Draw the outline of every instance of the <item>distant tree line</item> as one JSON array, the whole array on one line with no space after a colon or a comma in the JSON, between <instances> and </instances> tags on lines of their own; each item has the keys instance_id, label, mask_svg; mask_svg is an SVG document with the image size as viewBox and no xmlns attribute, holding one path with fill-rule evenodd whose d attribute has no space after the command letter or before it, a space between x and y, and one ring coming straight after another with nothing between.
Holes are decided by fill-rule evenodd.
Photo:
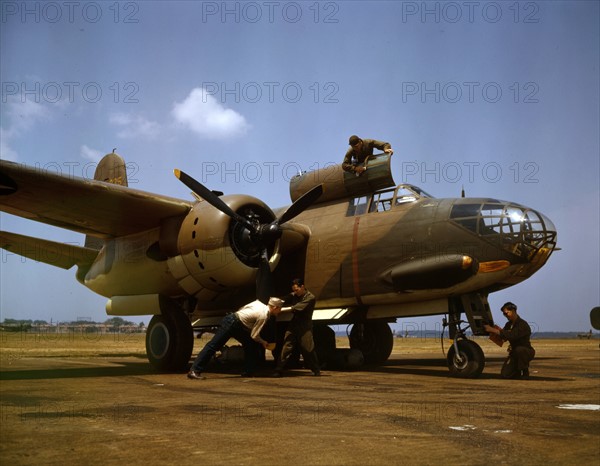
<instances>
[{"instance_id":1,"label":"distant tree line","mask_svg":"<svg viewBox=\"0 0 600 466\"><path fill-rule=\"evenodd\" d=\"M141 332L145 330L145 324L142 322L138 324L124 319L120 317L112 317L103 322L96 322L88 320L80 320L67 322L53 323L49 323L44 320L18 319L13 319L7 318L0 322L0 330L11 332L25 332L33 330L46 329L53 327L58 327L92 329L102 328L107 331L111 332L130 331L139 331Z\"/></svg>"}]
</instances>

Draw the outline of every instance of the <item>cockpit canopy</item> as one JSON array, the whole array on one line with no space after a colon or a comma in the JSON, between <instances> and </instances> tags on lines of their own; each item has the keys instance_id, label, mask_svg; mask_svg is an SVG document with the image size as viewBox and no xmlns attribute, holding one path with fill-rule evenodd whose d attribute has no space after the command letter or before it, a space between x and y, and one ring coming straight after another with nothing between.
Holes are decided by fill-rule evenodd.
<instances>
[{"instance_id":1,"label":"cockpit canopy","mask_svg":"<svg viewBox=\"0 0 600 466\"><path fill-rule=\"evenodd\" d=\"M368 212L383 212L391 210L395 206L403 205L415 202L420 199L425 198L434 198L420 188L416 186L408 184L402 184L393 189L388 189L370 194L351 198L346 216L361 215Z\"/></svg>"}]
</instances>

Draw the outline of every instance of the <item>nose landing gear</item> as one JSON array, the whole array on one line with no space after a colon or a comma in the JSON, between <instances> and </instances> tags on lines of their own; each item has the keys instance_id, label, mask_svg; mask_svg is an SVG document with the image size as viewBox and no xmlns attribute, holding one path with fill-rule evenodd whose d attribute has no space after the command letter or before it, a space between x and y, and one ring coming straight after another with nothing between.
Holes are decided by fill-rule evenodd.
<instances>
[{"instance_id":1,"label":"nose landing gear","mask_svg":"<svg viewBox=\"0 0 600 466\"><path fill-rule=\"evenodd\" d=\"M461 320L448 322L445 317L443 321L444 328L450 325L450 334L454 336L452 345L449 349L447 355L447 361L448 367L452 375L462 378L476 378L482 374L485 364L485 357L483 351L479 345L466 337L465 332L468 326L464 330L460 325L466 322Z\"/></svg>"}]
</instances>

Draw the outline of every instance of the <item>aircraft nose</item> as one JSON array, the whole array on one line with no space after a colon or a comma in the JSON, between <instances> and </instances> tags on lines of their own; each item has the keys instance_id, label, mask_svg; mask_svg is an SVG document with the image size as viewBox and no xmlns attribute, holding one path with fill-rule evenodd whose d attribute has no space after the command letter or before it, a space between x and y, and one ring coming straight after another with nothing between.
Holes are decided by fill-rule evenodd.
<instances>
[{"instance_id":1,"label":"aircraft nose","mask_svg":"<svg viewBox=\"0 0 600 466\"><path fill-rule=\"evenodd\" d=\"M550 219L538 211L515 203L488 200L480 203L457 203L452 207L451 218L456 222L515 255L528 262L543 263L556 248L556 228Z\"/></svg>"},{"instance_id":2,"label":"aircraft nose","mask_svg":"<svg viewBox=\"0 0 600 466\"><path fill-rule=\"evenodd\" d=\"M512 244L512 248L514 253L528 259L532 260L540 250L547 251L548 255L553 251L556 245L556 230L554 224L545 216L539 212L516 204L508 204L503 215L499 233L503 238Z\"/></svg>"}]
</instances>

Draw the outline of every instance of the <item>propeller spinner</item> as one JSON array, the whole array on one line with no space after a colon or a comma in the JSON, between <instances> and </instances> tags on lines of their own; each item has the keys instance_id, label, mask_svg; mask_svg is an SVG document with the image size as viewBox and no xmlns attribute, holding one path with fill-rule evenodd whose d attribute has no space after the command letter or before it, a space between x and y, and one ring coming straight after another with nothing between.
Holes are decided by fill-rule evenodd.
<instances>
[{"instance_id":1,"label":"propeller spinner","mask_svg":"<svg viewBox=\"0 0 600 466\"><path fill-rule=\"evenodd\" d=\"M181 170L175 169L174 174L181 182L211 205L234 220L246 230L253 245L260 250L260 262L258 268L256 280L256 298L267 304L273 288L272 274L269 266L268 249L283 233L282 225L296 217L316 201L324 191L322 185L317 186L299 198L278 218L269 223L262 223L255 217L244 217L233 210L215 193Z\"/></svg>"}]
</instances>

